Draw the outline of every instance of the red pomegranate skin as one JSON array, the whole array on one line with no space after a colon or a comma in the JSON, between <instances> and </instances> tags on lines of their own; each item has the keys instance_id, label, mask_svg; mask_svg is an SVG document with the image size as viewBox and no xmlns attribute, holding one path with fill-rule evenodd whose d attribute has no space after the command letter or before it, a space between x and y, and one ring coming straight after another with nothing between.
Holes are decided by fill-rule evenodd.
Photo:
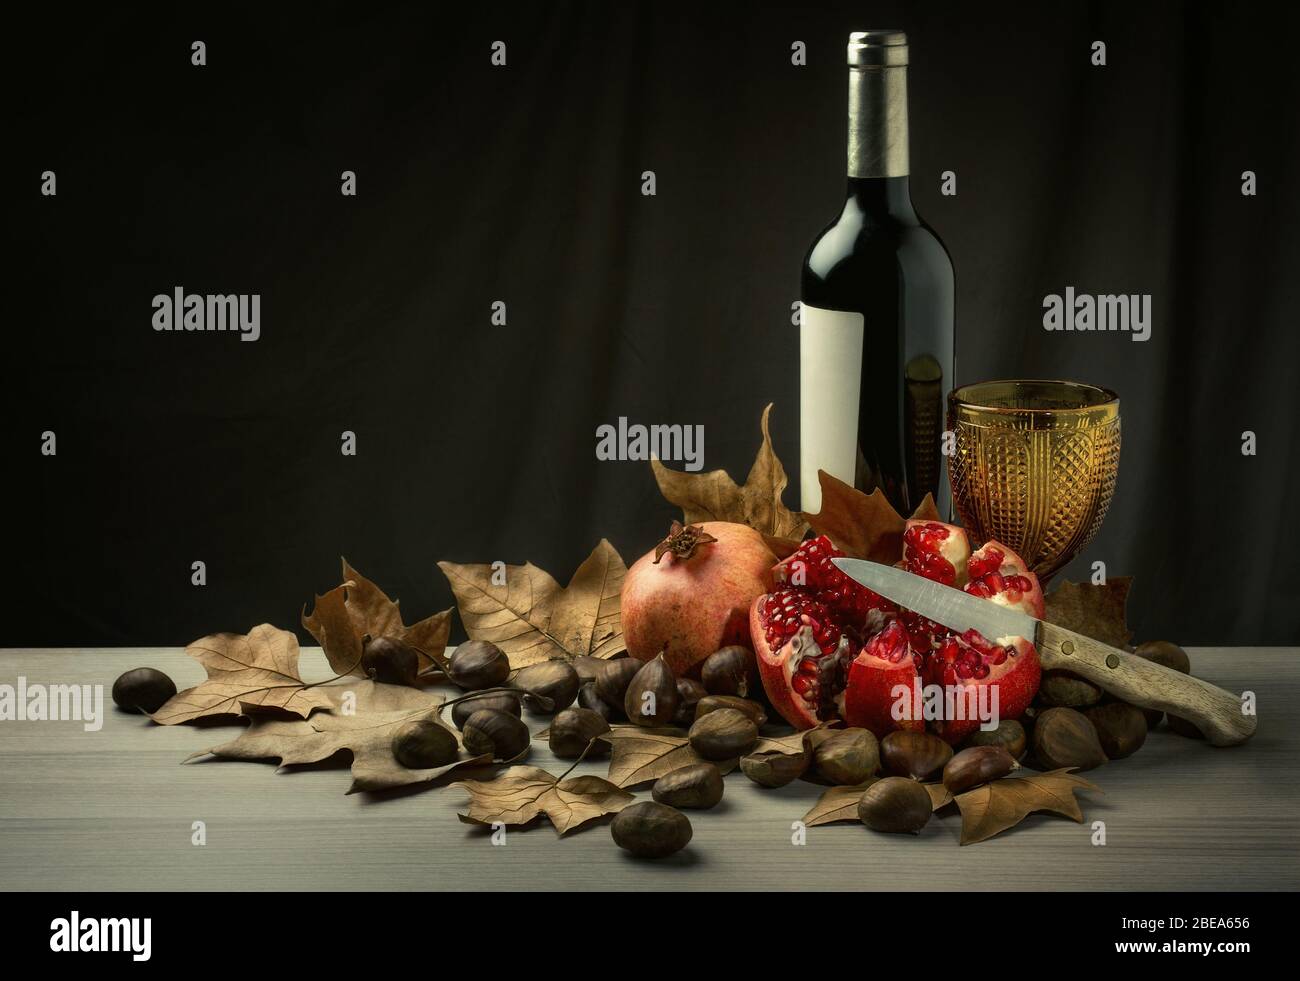
<instances>
[{"instance_id":1,"label":"red pomegranate skin","mask_svg":"<svg viewBox=\"0 0 1300 981\"><path fill-rule=\"evenodd\" d=\"M684 558L667 551L656 565L653 549L636 561L627 573L621 593L621 616L624 641L629 655L647 662L664 650L666 661L676 677L694 676L703 660L722 647L735 644L752 648L749 623L749 608L757 597L773 589L772 569L778 560L759 532L743 524L726 522L701 522L698 526L718 541L697 546L693 554Z\"/></svg>"}]
</instances>

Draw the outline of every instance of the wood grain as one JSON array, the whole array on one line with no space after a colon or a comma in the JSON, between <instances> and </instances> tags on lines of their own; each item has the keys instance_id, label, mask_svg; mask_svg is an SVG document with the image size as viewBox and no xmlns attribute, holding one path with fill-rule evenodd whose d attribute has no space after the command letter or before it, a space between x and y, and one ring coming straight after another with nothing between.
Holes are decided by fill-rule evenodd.
<instances>
[{"instance_id":1,"label":"wood grain","mask_svg":"<svg viewBox=\"0 0 1300 981\"><path fill-rule=\"evenodd\" d=\"M1118 698L1140 707L1161 710L1184 718L1194 723L1212 745L1224 747L1242 744L1255 733L1258 716L1246 713L1240 695L1128 653L1044 621L1039 628L1038 647L1044 670L1062 669L1074 672Z\"/></svg>"},{"instance_id":2,"label":"wood grain","mask_svg":"<svg viewBox=\"0 0 1300 981\"><path fill-rule=\"evenodd\" d=\"M210 760L180 765L187 754L232 738L233 725L158 726L112 709L107 690L120 671L145 664L167 670L181 686L200 682L204 672L178 649L0 651L0 683L104 683L108 716L101 732L85 732L79 722L0 722L0 881L10 890L293 889L563 889L960 890L1045 889L1294 890L1300 886L1300 789L1294 776L1300 753L1300 651L1293 649L1192 650L1193 670L1218 686L1258 693L1260 718L1257 736L1242 746L1220 749L1158 729L1135 756L1088 772L1106 795L1083 797L1084 825L1053 816L1031 816L1022 826L985 843L959 847L957 817L936 818L918 838L875 835L856 825L810 828L805 846L791 844L792 826L818 798L823 788L803 782L765 791L737 772L725 777L726 794L718 809L691 815L695 836L688 849L668 861L646 864L623 855L601 825L560 840L547 824L508 833L505 846L492 846L489 834L456 821L467 800L461 790L435 787L378 796L345 794L350 780L343 760L277 774L274 765ZM329 671L318 649L304 651L303 676L324 679ZM529 762L558 774L564 766L538 744ZM206 822L207 846L191 845L191 824ZM1093 845L1093 821L1105 821L1106 845ZM583 764L577 772L604 774L604 763Z\"/></svg>"}]
</instances>

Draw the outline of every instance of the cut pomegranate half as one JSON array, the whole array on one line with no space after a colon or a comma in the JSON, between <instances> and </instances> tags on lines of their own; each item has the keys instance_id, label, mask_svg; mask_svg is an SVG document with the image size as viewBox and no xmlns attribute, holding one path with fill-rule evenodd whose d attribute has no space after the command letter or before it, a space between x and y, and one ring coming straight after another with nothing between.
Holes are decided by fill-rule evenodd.
<instances>
[{"instance_id":1,"label":"cut pomegranate half","mask_svg":"<svg viewBox=\"0 0 1300 981\"><path fill-rule=\"evenodd\" d=\"M773 707L791 724L799 728L810 728L822 721L831 721L839 717L839 702L842 695L848 662L855 652L852 640L842 632L831 611L810 593L787 587L758 598L751 607L750 628L764 688Z\"/></svg>"}]
</instances>

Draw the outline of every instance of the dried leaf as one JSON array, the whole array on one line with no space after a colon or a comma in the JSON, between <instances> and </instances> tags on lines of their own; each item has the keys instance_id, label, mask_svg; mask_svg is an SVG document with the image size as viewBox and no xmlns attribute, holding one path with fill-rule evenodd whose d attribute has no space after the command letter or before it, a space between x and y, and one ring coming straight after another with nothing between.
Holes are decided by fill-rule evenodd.
<instances>
[{"instance_id":1,"label":"dried leaf","mask_svg":"<svg viewBox=\"0 0 1300 981\"><path fill-rule=\"evenodd\" d=\"M335 673L363 675L360 662L363 637L388 637L400 640L418 651L421 670L436 666L445 667L444 651L449 638L452 610L448 609L409 626L404 625L398 601L393 601L375 584L363 576L342 559L343 584L315 598L314 609L310 615L303 609L301 623L319 643Z\"/></svg>"},{"instance_id":2,"label":"dried leaf","mask_svg":"<svg viewBox=\"0 0 1300 981\"><path fill-rule=\"evenodd\" d=\"M1126 602L1132 583L1132 576L1108 577L1104 585L1064 581L1045 598L1045 611L1044 620L1118 648L1125 648L1133 638L1126 622Z\"/></svg>"},{"instance_id":3,"label":"dried leaf","mask_svg":"<svg viewBox=\"0 0 1300 981\"><path fill-rule=\"evenodd\" d=\"M306 718L314 709L329 709L334 703L322 688L305 688L299 672L299 647L295 634L262 623L245 635L222 633L201 638L188 646L185 651L205 668L207 679L199 685L176 694L150 716L158 724L170 725L213 716L245 714L257 709L276 709Z\"/></svg>"},{"instance_id":4,"label":"dried leaf","mask_svg":"<svg viewBox=\"0 0 1300 981\"><path fill-rule=\"evenodd\" d=\"M471 639L494 642L507 654L514 669L551 659L573 660L586 655L605 659L624 651L620 614L620 594L627 568L615 548L604 538L574 574L567 588L561 588L547 572L531 564L506 567L504 585L495 585L493 566L438 562L454 592L462 620Z\"/></svg>"},{"instance_id":5,"label":"dried leaf","mask_svg":"<svg viewBox=\"0 0 1300 981\"><path fill-rule=\"evenodd\" d=\"M772 753L784 755L798 755L812 750L816 744L830 734L824 725L813 729L797 731L778 737L763 736L747 756L755 756Z\"/></svg>"},{"instance_id":6,"label":"dried leaf","mask_svg":"<svg viewBox=\"0 0 1300 981\"><path fill-rule=\"evenodd\" d=\"M859 822L858 804L863 792L875 782L876 777L857 786L835 786L826 790L815 804L802 819L805 826L810 827L845 821Z\"/></svg>"},{"instance_id":7,"label":"dried leaf","mask_svg":"<svg viewBox=\"0 0 1300 981\"><path fill-rule=\"evenodd\" d=\"M912 518L917 520L932 521L943 521L932 494L927 492L921 503L913 513Z\"/></svg>"},{"instance_id":8,"label":"dried leaf","mask_svg":"<svg viewBox=\"0 0 1300 981\"><path fill-rule=\"evenodd\" d=\"M880 778L874 778L855 786L837 786L829 788L803 818L804 824L809 827L845 821L859 822L858 803L864 791ZM923 785L931 797L933 811L938 811L955 800L941 782Z\"/></svg>"},{"instance_id":9,"label":"dried leaf","mask_svg":"<svg viewBox=\"0 0 1300 981\"><path fill-rule=\"evenodd\" d=\"M936 812L954 802L955 799L951 793L942 783L930 783L924 785L931 797L932 801L932 811Z\"/></svg>"},{"instance_id":10,"label":"dried leaf","mask_svg":"<svg viewBox=\"0 0 1300 981\"><path fill-rule=\"evenodd\" d=\"M736 759L721 762L704 760L690 746L687 738L670 731L626 725L614 727L610 732L602 734L600 738L612 745L612 755L607 778L619 787L628 788L647 784L672 771L701 762L713 762L723 774L730 772L738 764Z\"/></svg>"},{"instance_id":11,"label":"dried leaf","mask_svg":"<svg viewBox=\"0 0 1300 981\"><path fill-rule=\"evenodd\" d=\"M1016 825L1032 812L1047 811L1063 815L1082 824L1083 814L1074 793L1080 789L1102 792L1094 784L1063 769L1025 777L1003 778L958 795L955 800L962 814L961 844L975 843L992 837Z\"/></svg>"},{"instance_id":12,"label":"dried leaf","mask_svg":"<svg viewBox=\"0 0 1300 981\"><path fill-rule=\"evenodd\" d=\"M815 534L827 536L847 556L893 565L901 557L905 522L878 487L869 495L819 469L818 474L822 492L822 507L820 513L804 515ZM927 520L941 520L933 499L928 493L912 517Z\"/></svg>"},{"instance_id":13,"label":"dried leaf","mask_svg":"<svg viewBox=\"0 0 1300 981\"><path fill-rule=\"evenodd\" d=\"M549 773L536 767L515 766L490 781L461 781L451 785L464 788L470 795L469 813L459 815L461 821L474 824L524 825L544 813L561 836L593 820L619 811L634 801L634 795L597 776L590 775L559 781Z\"/></svg>"},{"instance_id":14,"label":"dried leaf","mask_svg":"<svg viewBox=\"0 0 1300 981\"><path fill-rule=\"evenodd\" d=\"M806 773L811 763L816 745L831 734L823 724L813 729L795 732L779 737L762 737L755 746L741 761L741 766L750 778L768 787L780 786ZM802 757L802 761L793 768L788 764L780 765L773 761L777 758Z\"/></svg>"},{"instance_id":15,"label":"dried leaf","mask_svg":"<svg viewBox=\"0 0 1300 981\"><path fill-rule=\"evenodd\" d=\"M769 417L772 407L771 403L764 409L761 421L763 438L745 484L738 487L725 470L720 469L701 474L695 474L667 469L657 458L650 462L662 495L667 501L682 508L686 525L704 521L726 521L746 524L764 534L779 539L802 539L807 527L803 517L787 509L781 499L789 478L772 447L769 428Z\"/></svg>"},{"instance_id":16,"label":"dried leaf","mask_svg":"<svg viewBox=\"0 0 1300 981\"><path fill-rule=\"evenodd\" d=\"M237 739L189 757L211 754L228 759L247 760L279 759L282 766L319 762L345 750L352 753L351 770L353 781L348 793L381 790L432 781L461 766L490 764L491 757L466 755L460 735L451 729L462 749L462 758L446 766L426 769L407 769L397 762L390 749L395 728L408 721L425 718L440 722L439 711L444 699L421 690L366 681L334 689L337 693L350 692L355 696L354 715L345 715L340 712L319 713L309 719L288 721L257 718Z\"/></svg>"}]
</instances>

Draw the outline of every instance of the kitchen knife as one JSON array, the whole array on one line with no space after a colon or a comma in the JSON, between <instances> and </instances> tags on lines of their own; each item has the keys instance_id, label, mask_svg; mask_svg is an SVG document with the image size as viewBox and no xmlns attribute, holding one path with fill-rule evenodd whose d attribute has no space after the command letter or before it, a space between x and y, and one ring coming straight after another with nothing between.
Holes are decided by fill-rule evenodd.
<instances>
[{"instance_id":1,"label":"kitchen knife","mask_svg":"<svg viewBox=\"0 0 1300 981\"><path fill-rule=\"evenodd\" d=\"M1236 695L1200 680L1012 609L891 566L850 558L833 558L834 564L857 582L901 606L956 631L977 630L987 639L996 641L1015 636L1031 640L1037 649L1043 670L1067 670L1095 684L1111 694L1135 706L1168 712L1193 722L1213 746L1241 744L1254 734L1257 718L1244 712L1242 700Z\"/></svg>"}]
</instances>

